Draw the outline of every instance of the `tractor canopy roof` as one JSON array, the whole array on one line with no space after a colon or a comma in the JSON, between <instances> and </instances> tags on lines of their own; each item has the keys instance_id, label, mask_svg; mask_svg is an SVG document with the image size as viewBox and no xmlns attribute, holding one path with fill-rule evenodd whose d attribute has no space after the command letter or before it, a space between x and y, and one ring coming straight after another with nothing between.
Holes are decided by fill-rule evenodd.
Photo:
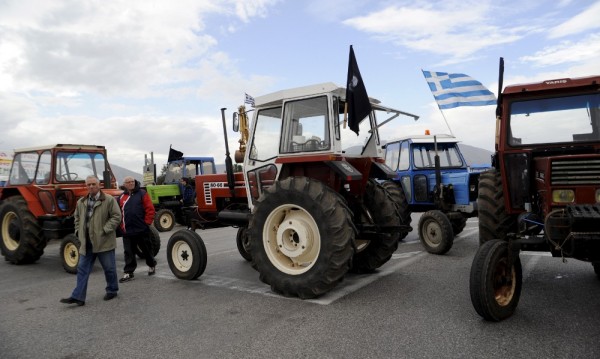
<instances>
[{"instance_id":1,"label":"tractor canopy roof","mask_svg":"<svg viewBox=\"0 0 600 359\"><path fill-rule=\"evenodd\" d=\"M288 99L299 98L323 94L332 93L338 96L343 100L345 100L346 89L331 82L305 86L277 91L272 93L261 96L255 98L255 107L263 107L277 105ZM380 103L380 101L370 97L370 102L374 104Z\"/></svg>"},{"instance_id":2,"label":"tractor canopy roof","mask_svg":"<svg viewBox=\"0 0 600 359\"><path fill-rule=\"evenodd\" d=\"M13 151L16 153L29 152L33 152L49 150L55 149L74 150L88 151L92 151L105 152L105 146L95 145L90 145L68 144L51 144L53 145L48 145L16 149Z\"/></svg>"},{"instance_id":3,"label":"tractor canopy roof","mask_svg":"<svg viewBox=\"0 0 600 359\"><path fill-rule=\"evenodd\" d=\"M531 92L551 90L557 90L580 87L595 86L600 86L600 76L591 76L593 77L570 78L566 78L542 81L542 82L523 84L518 84L506 86L503 92L504 95L511 94L517 94L525 92Z\"/></svg>"},{"instance_id":4,"label":"tractor canopy roof","mask_svg":"<svg viewBox=\"0 0 600 359\"><path fill-rule=\"evenodd\" d=\"M434 143L434 136L437 143L458 143L459 141L454 136L446 134L439 134L435 135L421 135L406 136L394 139L387 142L388 144L405 140L409 140L412 143Z\"/></svg>"}]
</instances>

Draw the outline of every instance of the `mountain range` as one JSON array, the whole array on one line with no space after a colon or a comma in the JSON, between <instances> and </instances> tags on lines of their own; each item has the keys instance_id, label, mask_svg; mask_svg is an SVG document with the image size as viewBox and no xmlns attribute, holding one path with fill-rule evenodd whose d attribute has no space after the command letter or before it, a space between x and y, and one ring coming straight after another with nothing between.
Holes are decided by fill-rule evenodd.
<instances>
[{"instance_id":1,"label":"mountain range","mask_svg":"<svg viewBox=\"0 0 600 359\"><path fill-rule=\"evenodd\" d=\"M493 152L481 148L459 143L459 147L469 166L489 166L491 162L491 156ZM118 183L122 183L124 177L131 176L142 183L142 174L113 164L110 164ZM217 173L225 173L225 164L216 164Z\"/></svg>"}]
</instances>

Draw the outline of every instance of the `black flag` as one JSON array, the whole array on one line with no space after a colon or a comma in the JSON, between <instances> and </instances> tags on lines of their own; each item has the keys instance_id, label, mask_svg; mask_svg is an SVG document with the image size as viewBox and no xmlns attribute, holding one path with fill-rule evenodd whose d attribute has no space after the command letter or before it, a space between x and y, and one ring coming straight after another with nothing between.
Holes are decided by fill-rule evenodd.
<instances>
[{"instance_id":1,"label":"black flag","mask_svg":"<svg viewBox=\"0 0 600 359\"><path fill-rule=\"evenodd\" d=\"M183 157L183 153L174 149L170 147L169 152L168 158L168 162L174 161L182 158Z\"/></svg>"},{"instance_id":2,"label":"black flag","mask_svg":"<svg viewBox=\"0 0 600 359\"><path fill-rule=\"evenodd\" d=\"M371 111L371 105L356 60L353 49L351 44L350 50L347 81L346 94L346 102L348 109L348 118L349 128L358 135L359 131L359 124Z\"/></svg>"}]
</instances>

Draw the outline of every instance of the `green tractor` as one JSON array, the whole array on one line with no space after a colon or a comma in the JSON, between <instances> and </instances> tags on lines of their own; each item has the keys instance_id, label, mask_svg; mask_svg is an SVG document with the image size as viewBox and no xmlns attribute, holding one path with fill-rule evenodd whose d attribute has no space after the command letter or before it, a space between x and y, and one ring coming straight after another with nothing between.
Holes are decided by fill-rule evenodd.
<instances>
[{"instance_id":1,"label":"green tractor","mask_svg":"<svg viewBox=\"0 0 600 359\"><path fill-rule=\"evenodd\" d=\"M158 231L163 232L172 230L176 223L189 226L189 214L195 207L195 203L184 203L183 198L183 187L180 183L181 179L186 179L191 187L195 192L194 179L196 175L207 174L216 174L216 168L213 157L184 157L182 153L177 151L181 155L169 160L164 178L160 184L150 184L145 187L147 192L151 198L156 210L156 214L154 224Z\"/></svg>"}]
</instances>

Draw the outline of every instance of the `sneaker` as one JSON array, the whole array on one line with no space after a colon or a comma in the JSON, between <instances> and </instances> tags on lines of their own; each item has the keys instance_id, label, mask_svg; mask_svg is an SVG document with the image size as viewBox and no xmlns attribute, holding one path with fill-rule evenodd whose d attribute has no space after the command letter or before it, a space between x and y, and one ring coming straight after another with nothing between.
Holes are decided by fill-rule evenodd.
<instances>
[{"instance_id":1,"label":"sneaker","mask_svg":"<svg viewBox=\"0 0 600 359\"><path fill-rule=\"evenodd\" d=\"M148 275L150 276L155 274L155 267L149 267L148 271Z\"/></svg>"},{"instance_id":2,"label":"sneaker","mask_svg":"<svg viewBox=\"0 0 600 359\"><path fill-rule=\"evenodd\" d=\"M125 273L121 279L119 279L119 282L122 283L132 280L133 280L134 276L134 274L132 273Z\"/></svg>"},{"instance_id":3,"label":"sneaker","mask_svg":"<svg viewBox=\"0 0 600 359\"><path fill-rule=\"evenodd\" d=\"M74 299L76 298L68 297L70 298L66 298L60 299L60 302L66 304L77 304L77 306L81 306L85 305L85 302L80 300Z\"/></svg>"},{"instance_id":4,"label":"sneaker","mask_svg":"<svg viewBox=\"0 0 600 359\"><path fill-rule=\"evenodd\" d=\"M106 301L113 299L113 298L117 297L117 293L106 293L106 294L103 299Z\"/></svg>"}]
</instances>

